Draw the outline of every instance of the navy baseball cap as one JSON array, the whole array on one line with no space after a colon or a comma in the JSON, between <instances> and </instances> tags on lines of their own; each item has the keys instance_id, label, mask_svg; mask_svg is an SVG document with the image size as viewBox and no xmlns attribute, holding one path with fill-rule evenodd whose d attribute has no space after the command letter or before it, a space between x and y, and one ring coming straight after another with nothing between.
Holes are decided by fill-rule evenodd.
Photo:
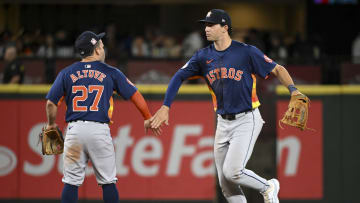
<instances>
[{"instance_id":1,"label":"navy baseball cap","mask_svg":"<svg viewBox=\"0 0 360 203\"><path fill-rule=\"evenodd\" d=\"M100 40L105 36L105 33L96 34L93 32L89 31L86 31L81 34L78 37L75 42L75 48L78 53L82 56L86 56L91 55L95 47L95 46L98 42Z\"/></svg>"},{"instance_id":2,"label":"navy baseball cap","mask_svg":"<svg viewBox=\"0 0 360 203\"><path fill-rule=\"evenodd\" d=\"M220 9L211 9L207 14L205 19L199 20L200 23L208 23L215 24L228 25L231 29L231 21L230 17L224 10Z\"/></svg>"}]
</instances>

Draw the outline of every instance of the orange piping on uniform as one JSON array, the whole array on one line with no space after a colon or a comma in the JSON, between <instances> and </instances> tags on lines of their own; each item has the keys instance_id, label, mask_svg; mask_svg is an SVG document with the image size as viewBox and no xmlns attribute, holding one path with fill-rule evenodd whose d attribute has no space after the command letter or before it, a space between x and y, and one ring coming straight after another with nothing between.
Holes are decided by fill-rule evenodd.
<instances>
[{"instance_id":1,"label":"orange piping on uniform","mask_svg":"<svg viewBox=\"0 0 360 203\"><path fill-rule=\"evenodd\" d=\"M111 96L109 100L110 106L108 112L108 116L110 120L110 124L111 124L115 123L111 120L113 113L114 106L113 97Z\"/></svg>"},{"instance_id":2,"label":"orange piping on uniform","mask_svg":"<svg viewBox=\"0 0 360 203\"><path fill-rule=\"evenodd\" d=\"M256 93L256 76L253 74L251 74L251 75L253 79L252 95L252 107L253 109L259 107L260 105L260 103L258 97Z\"/></svg>"},{"instance_id":3,"label":"orange piping on uniform","mask_svg":"<svg viewBox=\"0 0 360 203\"><path fill-rule=\"evenodd\" d=\"M213 91L209 85L207 84L208 87L211 95L212 96L212 100L214 109L215 112L217 109L217 101L215 93ZM197 79L201 78L205 80L206 79L202 76L193 76L187 79L190 80Z\"/></svg>"},{"instance_id":4,"label":"orange piping on uniform","mask_svg":"<svg viewBox=\"0 0 360 203\"><path fill-rule=\"evenodd\" d=\"M57 104L57 106L61 106L60 105L64 99L64 96L62 96L59 100Z\"/></svg>"},{"instance_id":5,"label":"orange piping on uniform","mask_svg":"<svg viewBox=\"0 0 360 203\"><path fill-rule=\"evenodd\" d=\"M217 109L217 100L216 96L214 92L208 84L208 86L209 90L212 97L212 100L215 113Z\"/></svg>"},{"instance_id":6,"label":"orange piping on uniform","mask_svg":"<svg viewBox=\"0 0 360 203\"><path fill-rule=\"evenodd\" d=\"M191 76L193 77L189 77L188 80L192 80L196 79L205 78L202 76Z\"/></svg>"},{"instance_id":7,"label":"orange piping on uniform","mask_svg":"<svg viewBox=\"0 0 360 203\"><path fill-rule=\"evenodd\" d=\"M60 106L65 98L65 95L61 97L57 104L58 108ZM67 111L67 105L65 101L65 111Z\"/></svg>"}]
</instances>

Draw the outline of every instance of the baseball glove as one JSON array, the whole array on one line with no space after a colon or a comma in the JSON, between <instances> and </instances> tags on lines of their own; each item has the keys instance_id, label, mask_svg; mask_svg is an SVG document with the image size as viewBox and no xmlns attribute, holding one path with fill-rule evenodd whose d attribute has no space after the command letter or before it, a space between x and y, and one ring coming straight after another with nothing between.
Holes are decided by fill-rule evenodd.
<instances>
[{"instance_id":1,"label":"baseball glove","mask_svg":"<svg viewBox=\"0 0 360 203\"><path fill-rule=\"evenodd\" d=\"M63 153L64 145L64 141L61 130L58 127L55 129L46 130L46 128L45 126L42 130L41 134L39 136L40 140L42 144L42 151L43 155L54 155Z\"/></svg>"},{"instance_id":2,"label":"baseball glove","mask_svg":"<svg viewBox=\"0 0 360 203\"><path fill-rule=\"evenodd\" d=\"M280 127L282 128L281 123L299 128L299 129L303 130L311 128L307 128L308 113L310 101L310 99L306 96L302 94L292 95L289 103L288 108L283 117L279 122Z\"/></svg>"}]
</instances>

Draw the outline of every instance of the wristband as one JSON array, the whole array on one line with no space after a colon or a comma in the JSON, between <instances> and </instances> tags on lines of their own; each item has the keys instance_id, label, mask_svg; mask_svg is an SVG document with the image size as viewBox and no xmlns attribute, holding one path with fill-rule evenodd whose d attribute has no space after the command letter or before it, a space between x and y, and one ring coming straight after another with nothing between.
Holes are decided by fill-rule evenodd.
<instances>
[{"instance_id":1,"label":"wristband","mask_svg":"<svg viewBox=\"0 0 360 203\"><path fill-rule=\"evenodd\" d=\"M290 93L291 95L292 93L292 92L297 90L298 89L294 86L296 85L290 85L289 84L288 89Z\"/></svg>"}]
</instances>

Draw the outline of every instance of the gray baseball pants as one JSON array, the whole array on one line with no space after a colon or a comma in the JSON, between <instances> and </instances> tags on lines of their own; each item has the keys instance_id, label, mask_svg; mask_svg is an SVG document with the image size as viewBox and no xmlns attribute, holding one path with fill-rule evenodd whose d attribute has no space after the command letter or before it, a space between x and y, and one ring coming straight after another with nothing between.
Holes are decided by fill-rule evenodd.
<instances>
[{"instance_id":1,"label":"gray baseball pants","mask_svg":"<svg viewBox=\"0 0 360 203\"><path fill-rule=\"evenodd\" d=\"M261 192L265 191L269 185L268 185L267 180L259 176L252 171L245 168L248 161L251 156L255 143L262 128L264 122L258 109L257 108L250 112L237 114L235 120L225 120L219 114L217 120L217 127L214 145L214 150L215 162L219 180L220 186L225 197L229 203L243 203L247 201L241 188L241 186L252 188Z\"/></svg>"}]
</instances>

